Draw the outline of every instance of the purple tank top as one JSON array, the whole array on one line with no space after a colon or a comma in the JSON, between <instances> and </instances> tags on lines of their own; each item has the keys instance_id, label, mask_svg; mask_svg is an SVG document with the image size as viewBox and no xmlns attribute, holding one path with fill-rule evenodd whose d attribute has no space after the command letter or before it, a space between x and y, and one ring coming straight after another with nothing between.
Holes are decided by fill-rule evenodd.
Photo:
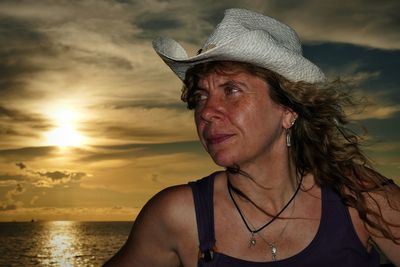
<instances>
[{"instance_id":1,"label":"purple tank top","mask_svg":"<svg viewBox=\"0 0 400 267\"><path fill-rule=\"evenodd\" d=\"M321 187L322 201L322 211L320 225L316 235L309 245L299 253L289 258L272 262L252 262L236 258L217 252L213 252L215 242L213 200L214 177L217 173L214 173L197 181L189 183L192 189L194 199L201 256L198 262L198 267L219 267L223 266L236 267L279 267L283 266L288 267L293 266L322 267L353 267L357 266L370 267L380 266L379 254L374 248L368 253L355 232L348 209L343 203L338 195L331 189L327 187Z\"/></svg>"}]
</instances>

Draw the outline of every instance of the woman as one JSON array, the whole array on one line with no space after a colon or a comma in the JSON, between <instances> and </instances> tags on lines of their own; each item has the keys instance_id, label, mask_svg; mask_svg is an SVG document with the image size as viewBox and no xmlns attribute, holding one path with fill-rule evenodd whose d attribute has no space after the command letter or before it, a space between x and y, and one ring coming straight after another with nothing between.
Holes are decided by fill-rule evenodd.
<instances>
[{"instance_id":1,"label":"woman","mask_svg":"<svg viewBox=\"0 0 400 267\"><path fill-rule=\"evenodd\" d=\"M152 198L141 211L125 245L105 266L329 266L379 266L379 256L373 243L395 264L400 265L400 211L400 190L394 183L373 170L359 148L359 139L344 127L348 122L343 110L346 104L352 104L350 96L339 90L340 83L327 83L321 70L302 56L300 42L295 32L287 26L271 18L247 10L230 9L196 56L188 58L183 48L173 40L165 38L153 41L154 49L184 83L182 98L193 111L199 139L216 164L226 169L189 184L167 188Z\"/></svg>"}]
</instances>

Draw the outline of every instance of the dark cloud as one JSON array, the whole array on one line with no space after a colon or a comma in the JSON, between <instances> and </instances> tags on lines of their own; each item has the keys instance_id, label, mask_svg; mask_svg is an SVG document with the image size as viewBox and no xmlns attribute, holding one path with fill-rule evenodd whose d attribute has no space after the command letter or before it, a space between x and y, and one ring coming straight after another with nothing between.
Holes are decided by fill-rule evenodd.
<instances>
[{"instance_id":1,"label":"dark cloud","mask_svg":"<svg viewBox=\"0 0 400 267\"><path fill-rule=\"evenodd\" d=\"M302 39L309 41L330 42L340 42L389 49L400 49L400 19L398 15L398 10L400 10L400 2L396 0L390 0L382 2L378 4L372 0L367 1L359 0L346 1L339 4L333 0L322 1L314 0L286 1L273 0L268 2L263 9L266 14L277 17L296 29Z\"/></svg>"},{"instance_id":2,"label":"dark cloud","mask_svg":"<svg viewBox=\"0 0 400 267\"><path fill-rule=\"evenodd\" d=\"M32 124L43 124L48 121L39 115L25 112L21 110L16 109L8 108L4 106L0 105L0 120L6 121L19 122L28 122ZM45 126L49 126L49 124L45 124Z\"/></svg>"},{"instance_id":3,"label":"dark cloud","mask_svg":"<svg viewBox=\"0 0 400 267\"><path fill-rule=\"evenodd\" d=\"M356 0L343 2L339 4L333 0L322 1L316 0L294 0L282 1L278 0L260 1L227 0L219 1L204 0L206 1L160 1L160 8L147 9L140 5L131 3L127 5L133 7L137 10L132 23L142 29L138 36L151 39L159 35L166 35L179 40L201 45L217 23L221 20L224 10L228 8L245 8L263 13L281 20L295 28L304 41L311 42L339 42L357 44L372 47L379 47L387 49L400 49L400 37L398 33L400 29L400 20L398 14L400 7L400 2L396 0L388 0L378 4L374 1Z\"/></svg>"},{"instance_id":4,"label":"dark cloud","mask_svg":"<svg viewBox=\"0 0 400 267\"><path fill-rule=\"evenodd\" d=\"M393 142L400 142L400 134L399 136L400 128L400 112L397 112L396 116L386 119L381 120L375 119L371 119L363 120L362 123L368 130L368 135L373 137L372 143ZM400 155L400 151L396 152Z\"/></svg>"},{"instance_id":5,"label":"dark cloud","mask_svg":"<svg viewBox=\"0 0 400 267\"><path fill-rule=\"evenodd\" d=\"M27 182L32 183L36 185L44 185L47 187L51 187L58 184L79 183L82 178L89 177L89 174L85 172L65 171L58 170L52 171L40 171L28 168L24 163L21 162L16 164L24 174L12 174L6 173L0 174L0 181L12 183L19 182ZM12 191L15 196L17 192L22 192L24 191L21 184L18 184L16 188Z\"/></svg>"},{"instance_id":6,"label":"dark cloud","mask_svg":"<svg viewBox=\"0 0 400 267\"><path fill-rule=\"evenodd\" d=\"M46 36L34 29L33 23L28 21L14 18L7 16L0 16L0 31L2 35L0 39L0 100L9 99L28 98L39 98L43 96L39 89L34 92L29 90L28 86L33 76L43 70L42 66L32 63L30 59L38 55L50 55L53 50Z\"/></svg>"},{"instance_id":7,"label":"dark cloud","mask_svg":"<svg viewBox=\"0 0 400 267\"><path fill-rule=\"evenodd\" d=\"M52 179L54 181L69 177L69 174L64 172L58 171L55 171L51 172L37 172L35 173L42 177L46 177Z\"/></svg>"},{"instance_id":8,"label":"dark cloud","mask_svg":"<svg viewBox=\"0 0 400 267\"><path fill-rule=\"evenodd\" d=\"M121 70L132 71L134 70L134 66L130 61L125 58L120 57L107 53L94 50L93 48L89 46L83 49L76 47L72 47L58 44L59 54L63 54L61 56L71 61L71 68L73 68L72 66L81 64L87 67L94 67L100 69L112 70L114 71L119 69Z\"/></svg>"},{"instance_id":9,"label":"dark cloud","mask_svg":"<svg viewBox=\"0 0 400 267\"><path fill-rule=\"evenodd\" d=\"M147 95L146 99L135 98L129 99L122 99L118 100L110 101L106 104L105 104L100 107L91 107L96 110L105 108L108 109L133 109L137 108L149 110L154 109L162 109L182 111L186 110L186 104L179 100L179 94L173 99L164 96L160 91L157 96L155 93L151 99L151 94Z\"/></svg>"},{"instance_id":10,"label":"dark cloud","mask_svg":"<svg viewBox=\"0 0 400 267\"><path fill-rule=\"evenodd\" d=\"M15 139L15 137L39 137L39 130L49 130L52 126L47 119L44 118L40 115L18 109L5 107L4 105L0 105L0 137L4 143L5 142L11 139Z\"/></svg>"},{"instance_id":11,"label":"dark cloud","mask_svg":"<svg viewBox=\"0 0 400 267\"><path fill-rule=\"evenodd\" d=\"M40 158L45 158L51 156L57 149L56 147L46 146L44 147L29 147L14 149L6 149L0 150L0 159L2 159L8 162L23 161L29 161Z\"/></svg>"},{"instance_id":12,"label":"dark cloud","mask_svg":"<svg viewBox=\"0 0 400 267\"><path fill-rule=\"evenodd\" d=\"M10 195L14 196L22 194L24 191L25 193L25 189L21 184L17 184L14 190L12 191L10 191Z\"/></svg>"},{"instance_id":13,"label":"dark cloud","mask_svg":"<svg viewBox=\"0 0 400 267\"><path fill-rule=\"evenodd\" d=\"M19 136L23 135L23 134L19 132L14 129L13 130L13 126L8 126L0 125L0 136Z\"/></svg>"},{"instance_id":14,"label":"dark cloud","mask_svg":"<svg viewBox=\"0 0 400 267\"><path fill-rule=\"evenodd\" d=\"M148 144L131 144L108 146L96 146L96 151L92 151L81 157L78 161L94 161L114 159L124 159L144 157L157 155L178 154L182 153L195 154L199 154L203 155L205 152L199 141L183 141L181 142L162 143Z\"/></svg>"},{"instance_id":15,"label":"dark cloud","mask_svg":"<svg viewBox=\"0 0 400 267\"><path fill-rule=\"evenodd\" d=\"M41 177L49 178L50 179L54 182L56 182L64 180L64 182L74 181L78 181L82 179L83 178L88 176L87 173L81 172L58 171L49 171L45 172L33 171L31 172L38 175Z\"/></svg>"},{"instance_id":16,"label":"dark cloud","mask_svg":"<svg viewBox=\"0 0 400 267\"><path fill-rule=\"evenodd\" d=\"M27 167L23 162L19 162L19 163L14 164L22 170L26 168Z\"/></svg>"},{"instance_id":17,"label":"dark cloud","mask_svg":"<svg viewBox=\"0 0 400 267\"><path fill-rule=\"evenodd\" d=\"M128 144L122 145L106 146L102 146L98 148L105 148L110 150L119 151L139 149L142 151L148 150L149 151L153 151L157 153L170 153L172 150L178 153L185 152L191 152L195 151L201 146L199 141L185 141L177 142L163 143L141 144Z\"/></svg>"},{"instance_id":18,"label":"dark cloud","mask_svg":"<svg viewBox=\"0 0 400 267\"><path fill-rule=\"evenodd\" d=\"M400 122L400 114L399 110L400 96L400 77L397 72L400 68L400 50L371 49L363 46L359 46L341 43L323 43L325 44L304 45L304 55L328 72L335 76L347 77L355 77L360 73L372 74L354 85L356 89L366 94L370 103L366 106L366 110L378 112L378 108L384 109L394 107L388 116L381 116L377 113L364 119L358 121L367 131L368 141L364 143L363 148L373 152L374 146L399 142ZM390 152L399 155L399 150L395 149ZM375 111L368 107L373 103Z\"/></svg>"},{"instance_id":19,"label":"dark cloud","mask_svg":"<svg viewBox=\"0 0 400 267\"><path fill-rule=\"evenodd\" d=\"M66 73L74 71L77 66L89 68L108 69L121 69L129 71L133 69L132 63L123 56L102 51L89 43L83 45L76 45L73 41L70 43L61 42L57 39L57 35L52 35L56 30L51 30L53 27L62 26L69 23L72 18L65 14L66 17L60 16L57 21L57 13L52 17L48 17L49 21L38 17L34 17L35 13L40 14L39 10L44 8L39 2L37 6L32 3L21 1L20 6L20 10L26 10L30 9L32 17L26 16L18 16L18 12L13 16L12 12L4 13L0 12L0 30L1 34L0 43L0 103L6 100L18 101L20 99L42 99L50 93L34 83L50 72L58 73L62 72ZM75 32L82 31L82 36L86 35L83 26L78 24L68 32L59 33L67 40L75 38ZM63 3L59 3L66 11L83 8L78 5ZM44 14L53 8L60 11L58 7L49 3L49 10L43 9ZM18 10L18 7L11 1L9 5Z\"/></svg>"},{"instance_id":20,"label":"dark cloud","mask_svg":"<svg viewBox=\"0 0 400 267\"><path fill-rule=\"evenodd\" d=\"M113 125L115 126L106 126L102 132L103 132L104 136L106 136L109 138L121 138L121 137L125 139L132 138L151 138L162 137L166 135L166 132L160 131L160 130L153 127L140 127L117 125Z\"/></svg>"},{"instance_id":21,"label":"dark cloud","mask_svg":"<svg viewBox=\"0 0 400 267\"><path fill-rule=\"evenodd\" d=\"M158 14L152 16L146 15L134 22L136 26L140 27L145 32L151 33L152 34L156 34L157 32L174 29L176 28L180 28L184 26L183 22L172 15L169 16L168 14L161 16Z\"/></svg>"},{"instance_id":22,"label":"dark cloud","mask_svg":"<svg viewBox=\"0 0 400 267\"><path fill-rule=\"evenodd\" d=\"M397 70L400 69L400 50L393 50L373 49L361 46L339 43L325 43L314 45L304 45L304 55L319 66L328 73L333 73L338 76L342 76L353 75L359 73L379 73L379 75L374 75L360 84L359 87L365 92L373 94L379 94L381 98L389 103L400 103L400 77Z\"/></svg>"},{"instance_id":23,"label":"dark cloud","mask_svg":"<svg viewBox=\"0 0 400 267\"><path fill-rule=\"evenodd\" d=\"M20 181L25 181L29 178L25 175L19 174L0 173L0 181L13 181L11 182Z\"/></svg>"},{"instance_id":24,"label":"dark cloud","mask_svg":"<svg viewBox=\"0 0 400 267\"><path fill-rule=\"evenodd\" d=\"M88 174L84 172L80 172L60 171L48 171L44 172L36 171L29 171L30 173L35 174L44 179L40 179L34 183L36 184L35 185L39 187L52 187L56 185L60 185L73 184L79 183L80 180L85 177L88 177Z\"/></svg>"}]
</instances>

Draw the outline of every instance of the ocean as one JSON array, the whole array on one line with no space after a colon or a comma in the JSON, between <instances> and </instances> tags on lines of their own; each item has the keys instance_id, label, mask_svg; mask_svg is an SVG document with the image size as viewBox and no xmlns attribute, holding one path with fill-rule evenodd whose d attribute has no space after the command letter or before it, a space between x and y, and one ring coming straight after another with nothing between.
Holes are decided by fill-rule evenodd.
<instances>
[{"instance_id":1,"label":"ocean","mask_svg":"<svg viewBox=\"0 0 400 267\"><path fill-rule=\"evenodd\" d=\"M87 222L65 221L50 221L46 222L0 222L0 267L13 266L23 267L36 266L56 266L60 267L79 266L100 266L109 258L116 253L126 240L132 226L132 222Z\"/></svg>"}]
</instances>

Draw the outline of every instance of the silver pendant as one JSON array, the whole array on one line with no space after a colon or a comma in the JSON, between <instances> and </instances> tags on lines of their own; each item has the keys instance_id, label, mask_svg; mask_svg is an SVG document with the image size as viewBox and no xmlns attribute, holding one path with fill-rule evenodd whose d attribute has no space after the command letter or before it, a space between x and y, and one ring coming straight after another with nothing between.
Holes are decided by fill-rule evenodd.
<instances>
[{"instance_id":1,"label":"silver pendant","mask_svg":"<svg viewBox=\"0 0 400 267\"><path fill-rule=\"evenodd\" d=\"M270 243L269 245L271 252L272 260L275 261L276 261L277 253L277 249L275 245L273 244L275 243Z\"/></svg>"},{"instance_id":2,"label":"silver pendant","mask_svg":"<svg viewBox=\"0 0 400 267\"><path fill-rule=\"evenodd\" d=\"M255 235L253 232L249 241L249 247L257 245L256 244L256 240Z\"/></svg>"}]
</instances>

